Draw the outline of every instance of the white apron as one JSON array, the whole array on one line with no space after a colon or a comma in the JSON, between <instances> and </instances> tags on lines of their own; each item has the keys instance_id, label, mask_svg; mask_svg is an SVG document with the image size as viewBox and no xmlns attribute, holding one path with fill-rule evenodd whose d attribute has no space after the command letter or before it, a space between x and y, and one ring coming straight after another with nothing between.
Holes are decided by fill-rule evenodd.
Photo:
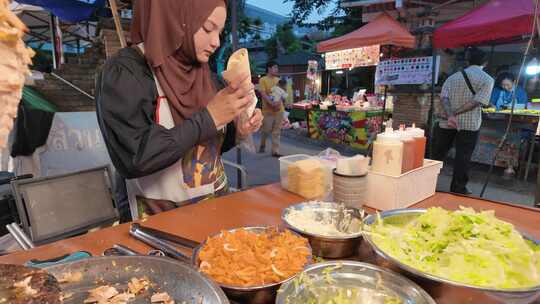
<instances>
[{"instance_id":1,"label":"white apron","mask_svg":"<svg viewBox=\"0 0 540 304\"><path fill-rule=\"evenodd\" d=\"M194 172L189 172L189 176L187 180L183 171L186 166L185 159L181 159L171 166L148 176L135 179L128 180L128 190L133 195L149 199L170 201L176 203L178 207L184 202L188 202L193 199L207 196L226 188L227 181L220 155L220 151L214 151L218 154L213 167L215 172L220 172L212 182L202 184L201 172L205 170L205 163L199 163L198 155L192 155L201 153L199 148L195 148L191 154L188 165L194 168ZM156 123L168 129L175 127L168 101L155 75L153 74L158 93L155 118ZM144 47L141 43L138 47L144 53ZM132 214L134 210L132 205Z\"/></svg>"}]
</instances>

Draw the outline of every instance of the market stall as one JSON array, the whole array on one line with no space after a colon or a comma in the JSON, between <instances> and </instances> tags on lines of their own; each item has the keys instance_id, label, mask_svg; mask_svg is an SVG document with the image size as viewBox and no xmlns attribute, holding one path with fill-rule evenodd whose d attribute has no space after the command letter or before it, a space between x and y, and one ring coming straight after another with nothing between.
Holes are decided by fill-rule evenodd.
<instances>
[{"instance_id":1,"label":"market stall","mask_svg":"<svg viewBox=\"0 0 540 304\"><path fill-rule=\"evenodd\" d=\"M497 45L523 41L524 37L530 34L533 25L535 6L534 1L521 0L517 1L489 1L455 20L447 23L438 28L434 33L433 40L434 47L438 49L456 48L474 45ZM534 152L534 134L539 123L538 112L534 110L516 111L507 139L498 157L495 161L495 165L513 170L513 168L523 168L531 166L528 155ZM504 111L496 113L492 109L485 111L478 147L473 155L473 161L485 164L491 164L497 148L506 130L510 111ZM527 103L525 107L535 108L534 103ZM521 79L528 77L522 74ZM534 78L529 74L528 78Z\"/></svg>"},{"instance_id":2,"label":"market stall","mask_svg":"<svg viewBox=\"0 0 540 304\"><path fill-rule=\"evenodd\" d=\"M141 224L199 242L204 241L207 237L222 230L245 226L282 225L281 214L283 209L305 199L282 190L278 185L270 185L185 207L151 217ZM101 256L104 251L116 244L121 244L142 253L148 252L151 248L129 236L129 223L50 244L28 251L0 257L0 263L24 264L31 259L44 260L83 250L87 251L94 256ZM436 206L454 210L462 206L471 207L477 210L494 210L498 217L513 224L522 231L527 233L536 238L540 238L540 230L537 224L540 219L540 211L533 209L514 205L483 200L443 193L438 193L433 197L413 206L415 208L427 208ZM435 285L428 283L420 283L431 295L437 303L446 304L500 303L482 292L445 285ZM353 259L368 262L377 263L381 262L363 242L359 254Z\"/></svg>"},{"instance_id":3,"label":"market stall","mask_svg":"<svg viewBox=\"0 0 540 304\"><path fill-rule=\"evenodd\" d=\"M375 67L379 65L382 50L381 46L395 46L412 48L415 44L415 39L406 28L387 14L383 13L366 25L346 35L322 42L317 45L318 52L324 53L325 69L322 79L321 90L326 95L318 100L309 100L295 105L296 111L309 110L307 117L310 137L348 145L360 149L366 149L380 131L384 115L387 111L385 90L377 88ZM309 102L314 106L305 106Z\"/></svg>"}]
</instances>

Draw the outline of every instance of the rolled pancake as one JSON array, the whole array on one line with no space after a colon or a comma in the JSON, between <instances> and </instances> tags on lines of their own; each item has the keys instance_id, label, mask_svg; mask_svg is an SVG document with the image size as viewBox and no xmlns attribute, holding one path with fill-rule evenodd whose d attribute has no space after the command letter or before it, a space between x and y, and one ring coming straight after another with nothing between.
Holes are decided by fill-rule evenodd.
<instances>
[{"instance_id":1,"label":"rolled pancake","mask_svg":"<svg viewBox=\"0 0 540 304\"><path fill-rule=\"evenodd\" d=\"M248 49L242 48L233 53L229 59L227 66L227 70L222 73L223 78L228 82L232 82L237 79L243 75L247 74L249 75L248 80L251 84L251 74L250 67ZM257 101L257 97L253 93L253 100L251 105L246 111L247 117L250 118L253 114L256 107Z\"/></svg>"}]
</instances>

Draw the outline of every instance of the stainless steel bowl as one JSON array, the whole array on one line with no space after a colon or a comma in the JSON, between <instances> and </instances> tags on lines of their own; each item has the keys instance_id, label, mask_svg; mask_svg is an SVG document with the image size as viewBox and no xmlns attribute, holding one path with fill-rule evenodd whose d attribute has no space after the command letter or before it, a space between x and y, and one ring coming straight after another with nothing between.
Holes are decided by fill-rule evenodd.
<instances>
[{"instance_id":1,"label":"stainless steel bowl","mask_svg":"<svg viewBox=\"0 0 540 304\"><path fill-rule=\"evenodd\" d=\"M327 236L311 233L293 225L287 220L287 215L291 210L316 209L322 213L333 213L337 214L339 212L340 205L335 203L317 202L308 202L294 205L284 209L282 213L282 219L290 229L307 238L311 244L313 255L326 258L344 258L352 256L356 253L362 239L362 231L348 236ZM345 210L349 210L353 216L361 222L362 220L357 209L345 207Z\"/></svg>"},{"instance_id":2,"label":"stainless steel bowl","mask_svg":"<svg viewBox=\"0 0 540 304\"><path fill-rule=\"evenodd\" d=\"M276 304L282 304L289 303L293 304L298 303L306 303L309 299L309 288L328 288L329 292L334 287L357 288L361 291L366 303L384 303L385 297L389 296L397 298L404 304L408 303L423 304L435 304L435 301L422 289L414 283L407 279L395 273L373 265L365 263L349 261L334 261L311 265L304 271L302 275L310 278L310 285L301 281L297 282L291 281L282 285L278 293ZM325 269L331 269L330 274L332 281L328 283L328 276Z\"/></svg>"},{"instance_id":3,"label":"stainless steel bowl","mask_svg":"<svg viewBox=\"0 0 540 304\"><path fill-rule=\"evenodd\" d=\"M254 304L273 303L275 300L277 291L282 284L292 279L292 277L276 283L257 286L245 287L228 285L217 282L230 299L241 303ZM194 249L192 256L192 262L194 266L198 268L200 263L199 254L202 249L206 244L206 241ZM262 233L275 228L265 227L245 227L243 228L233 229L228 231L233 232L241 229L257 233ZM312 263L312 257L311 254L308 258L308 264ZM214 235L217 236L222 233ZM308 244L308 248L311 249Z\"/></svg>"},{"instance_id":4,"label":"stainless steel bowl","mask_svg":"<svg viewBox=\"0 0 540 304\"><path fill-rule=\"evenodd\" d=\"M422 280L427 280L450 285L462 288L468 288L483 292L502 303L509 304L528 304L534 302L540 295L540 286L520 289L507 289L489 288L466 284L450 280L427 273L402 263L385 252L374 243L369 233L365 233L364 237L366 241L378 255L395 267L401 270L406 274ZM405 224L419 216L427 211L426 209L398 209L380 213L380 217L385 221L397 224ZM378 216L374 214L369 216L365 219L365 224L368 225L374 224ZM539 242L524 234L524 238L531 240L537 243Z\"/></svg>"},{"instance_id":5,"label":"stainless steel bowl","mask_svg":"<svg viewBox=\"0 0 540 304\"><path fill-rule=\"evenodd\" d=\"M57 278L62 278L68 273L82 273L81 281L62 283L61 287L64 294L71 294L70 298L64 299L64 304L81 304L88 296L88 291L97 287L102 284L113 286L121 290L126 290L128 282L133 278L148 277L155 285L149 293L144 293L129 302L135 304L149 303L152 292L166 292L178 303L203 304L228 304L229 302L224 293L215 283L188 264L167 258L150 256L109 256L85 259L46 267L45 270Z\"/></svg>"}]
</instances>

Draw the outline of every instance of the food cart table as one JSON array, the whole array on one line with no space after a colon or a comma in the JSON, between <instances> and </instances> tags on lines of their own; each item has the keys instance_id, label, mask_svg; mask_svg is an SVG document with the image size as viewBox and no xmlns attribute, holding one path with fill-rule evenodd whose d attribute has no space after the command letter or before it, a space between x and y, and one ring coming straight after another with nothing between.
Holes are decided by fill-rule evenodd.
<instances>
[{"instance_id":1,"label":"food cart table","mask_svg":"<svg viewBox=\"0 0 540 304\"><path fill-rule=\"evenodd\" d=\"M523 113L518 111L514 115L505 146L499 154L495 163L496 166L507 168L509 165L526 169L530 146L530 140L533 136L538 124L539 118L539 114L533 114ZM502 137L505 133L510 113L506 112L500 112L484 111L483 116L482 128L480 129L478 145L472 157L473 161L483 164L491 164L493 157Z\"/></svg>"},{"instance_id":2,"label":"food cart table","mask_svg":"<svg viewBox=\"0 0 540 304\"><path fill-rule=\"evenodd\" d=\"M279 183L256 188L173 210L150 217L141 224L166 231L197 241L202 241L209 235L214 234L224 229L246 226L281 225L281 212L285 207L305 200L300 197L281 189ZM103 251L115 244L122 244L140 252L146 252L151 249L128 235L129 224L124 224L84 235L41 246L29 251L19 252L9 255L0 257L0 263L22 264L31 259L48 259L81 250L85 250L96 256L101 255ZM413 206L417 208L425 208L439 206L448 209L455 209L461 206L472 207L477 210L495 210L496 214L500 219L513 223L518 229L531 235L536 238L540 238L540 211L532 208L503 203L498 203L490 201L444 193L436 193L436 195ZM444 285L435 285L420 283L433 296L437 303L448 304L480 303L484 304L497 303L483 294ZM362 261L373 262L374 257L364 244L360 251L360 256L355 258Z\"/></svg>"},{"instance_id":3,"label":"food cart table","mask_svg":"<svg viewBox=\"0 0 540 304\"><path fill-rule=\"evenodd\" d=\"M322 140L327 140L339 144L348 145L353 148L363 150L368 150L369 144L374 141L376 136L380 131L383 120L382 115L382 110L368 111L351 111L331 110L311 109L308 113L308 133L310 138Z\"/></svg>"}]
</instances>

